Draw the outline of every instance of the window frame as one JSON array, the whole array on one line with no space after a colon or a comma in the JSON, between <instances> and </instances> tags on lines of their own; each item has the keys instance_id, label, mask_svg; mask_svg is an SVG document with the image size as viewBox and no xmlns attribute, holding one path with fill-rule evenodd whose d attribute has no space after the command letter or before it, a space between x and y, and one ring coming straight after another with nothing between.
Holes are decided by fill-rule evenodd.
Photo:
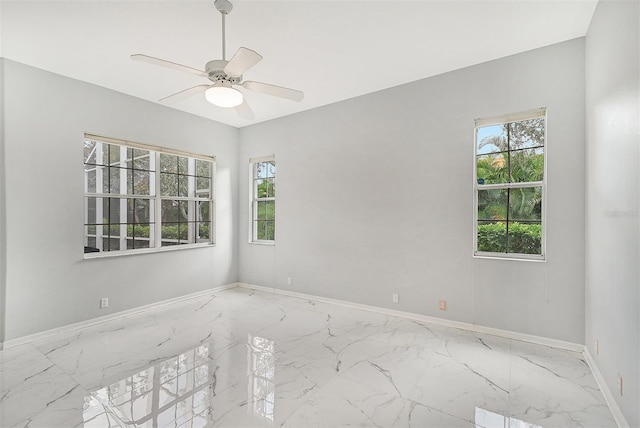
<instances>
[{"instance_id":1,"label":"window frame","mask_svg":"<svg viewBox=\"0 0 640 428\"><path fill-rule=\"evenodd\" d=\"M118 146L122 153L128 149L135 149L149 151L150 170L153 174L153 179L149 176L149 195L142 195L130 194L89 192L87 187L86 168L86 160L83 158L83 241L87 240L88 217L88 209L87 202L89 197L100 198L115 198L121 200L121 209L126 206L126 201L130 199L148 199L150 205L149 224L153 224L153 234L149 236L150 245L154 242L154 247L125 249L84 253L84 259L89 259L182 250L215 246L216 239L215 234L216 229L215 222L217 217L215 213L216 201L216 160L215 156L210 156L177 150L92 134L85 133L83 141L90 140L105 144ZM197 201L209 202L209 237L208 241L165 246L162 246L162 204L163 200L184 200L194 204L193 210L197 208ZM196 183L194 189L194 196L185 197L164 195L161 194L161 176L160 159L162 155L186 157L188 164L195 164L196 160L210 162L209 180L210 186L208 198L197 198L198 189ZM127 238L126 229L129 223L120 223L120 239L126 242ZM96 229L101 229L104 225L96 225ZM198 180L195 175L193 180Z\"/></svg>"},{"instance_id":2,"label":"window frame","mask_svg":"<svg viewBox=\"0 0 640 428\"><path fill-rule=\"evenodd\" d=\"M248 241L250 244L265 245L275 245L275 233L276 213L275 215L276 196L260 198L256 196L256 186L253 185L257 178L257 164L265 162L273 162L276 169L274 173L274 186L277 179L277 169L275 156L274 154L266 156L258 157L249 159L249 232ZM257 210L258 202L264 202L267 201L274 201L274 240L257 239Z\"/></svg>"},{"instance_id":3,"label":"window frame","mask_svg":"<svg viewBox=\"0 0 640 428\"><path fill-rule=\"evenodd\" d=\"M510 260L546 262L546 229L547 187L548 176L547 169L548 147L548 128L547 107L542 107L535 109L487 118L475 119L473 146L473 249L472 256L476 258ZM542 204L540 221L541 227L541 254L536 254L490 252L478 250L478 199L479 190L530 188L531 187L541 187L542 195L541 200ZM538 118L544 119L543 172L543 180L528 182L514 182L490 184L478 184L477 171L477 148L478 144L477 137L479 128L495 125L503 125L509 123L523 121Z\"/></svg>"}]
</instances>

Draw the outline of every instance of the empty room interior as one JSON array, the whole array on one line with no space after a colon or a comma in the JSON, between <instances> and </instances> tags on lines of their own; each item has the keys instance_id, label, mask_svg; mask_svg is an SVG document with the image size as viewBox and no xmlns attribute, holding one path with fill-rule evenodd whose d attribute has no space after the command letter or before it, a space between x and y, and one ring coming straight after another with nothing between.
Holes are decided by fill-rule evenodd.
<instances>
[{"instance_id":1,"label":"empty room interior","mask_svg":"<svg viewBox=\"0 0 640 428\"><path fill-rule=\"evenodd\" d=\"M0 12L0 427L482 427L640 427L640 4L637 0L261 1L237 0L105 1L2 1Z\"/></svg>"}]
</instances>

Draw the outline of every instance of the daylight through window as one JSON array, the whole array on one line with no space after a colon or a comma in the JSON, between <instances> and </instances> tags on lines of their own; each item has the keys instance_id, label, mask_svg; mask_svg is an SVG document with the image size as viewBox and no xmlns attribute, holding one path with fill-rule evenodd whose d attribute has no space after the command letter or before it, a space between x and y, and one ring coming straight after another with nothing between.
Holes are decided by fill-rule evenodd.
<instances>
[{"instance_id":1,"label":"daylight through window","mask_svg":"<svg viewBox=\"0 0 640 428\"><path fill-rule=\"evenodd\" d=\"M544 256L544 212L543 208L545 184L545 108L498 118L476 120L475 159L475 198L476 202L475 241L475 254L539 259Z\"/></svg>"},{"instance_id":2,"label":"daylight through window","mask_svg":"<svg viewBox=\"0 0 640 428\"><path fill-rule=\"evenodd\" d=\"M84 141L84 190L85 194L84 223L84 253L122 251L157 248L188 244L212 244L214 158L188 154L126 142L87 135Z\"/></svg>"},{"instance_id":3,"label":"daylight through window","mask_svg":"<svg viewBox=\"0 0 640 428\"><path fill-rule=\"evenodd\" d=\"M275 241L275 179L276 173L275 158L272 156L264 158L250 160L251 170L251 191L252 195L251 210L252 214L251 219L251 242L271 242Z\"/></svg>"}]
</instances>

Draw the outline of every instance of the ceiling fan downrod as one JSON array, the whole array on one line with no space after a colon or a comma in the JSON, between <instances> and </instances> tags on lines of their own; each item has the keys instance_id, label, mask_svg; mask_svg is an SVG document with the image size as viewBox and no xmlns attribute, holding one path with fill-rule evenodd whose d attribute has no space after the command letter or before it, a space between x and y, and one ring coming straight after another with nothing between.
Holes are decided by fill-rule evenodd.
<instances>
[{"instance_id":1,"label":"ceiling fan downrod","mask_svg":"<svg viewBox=\"0 0 640 428\"><path fill-rule=\"evenodd\" d=\"M219 12L221 13L222 17L222 60L226 62L226 32L225 21L226 15L232 11L233 7L232 3L227 0L215 0L214 5Z\"/></svg>"}]
</instances>

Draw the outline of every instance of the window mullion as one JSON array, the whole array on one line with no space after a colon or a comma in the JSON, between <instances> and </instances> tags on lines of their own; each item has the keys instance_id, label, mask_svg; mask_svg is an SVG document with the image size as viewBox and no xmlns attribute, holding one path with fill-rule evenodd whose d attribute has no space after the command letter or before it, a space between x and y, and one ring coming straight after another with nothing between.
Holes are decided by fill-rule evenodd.
<instances>
[{"instance_id":1,"label":"window mullion","mask_svg":"<svg viewBox=\"0 0 640 428\"><path fill-rule=\"evenodd\" d=\"M160 152L150 152L154 154L155 169L154 192L154 199L155 215L153 219L155 225L154 230L154 248L161 248L162 228L162 220L161 177L161 172L159 166L161 165L160 160Z\"/></svg>"},{"instance_id":2,"label":"window mullion","mask_svg":"<svg viewBox=\"0 0 640 428\"><path fill-rule=\"evenodd\" d=\"M119 221L120 223L119 227L120 233L120 249L127 249L127 226L128 228L127 219L127 203L128 199L126 198L120 198L120 217ZM119 166L120 176L120 181L119 185L121 194L128 194L127 183L129 169L126 168L127 146L120 146Z\"/></svg>"}]
</instances>

